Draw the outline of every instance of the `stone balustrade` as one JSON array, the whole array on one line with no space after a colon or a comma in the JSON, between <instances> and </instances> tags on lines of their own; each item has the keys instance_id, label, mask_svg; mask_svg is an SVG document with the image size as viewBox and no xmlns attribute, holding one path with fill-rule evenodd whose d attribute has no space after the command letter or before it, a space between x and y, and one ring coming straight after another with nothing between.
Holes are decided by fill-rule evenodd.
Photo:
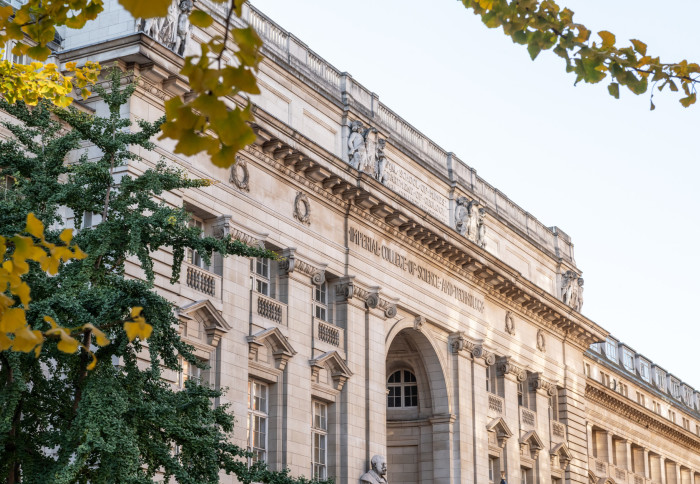
<instances>
[{"instance_id":1,"label":"stone balustrade","mask_svg":"<svg viewBox=\"0 0 700 484\"><path fill-rule=\"evenodd\" d=\"M520 418L520 423L521 429L533 430L537 428L537 417L535 412L524 407L520 406L519 408Z\"/></svg>"},{"instance_id":2,"label":"stone balustrade","mask_svg":"<svg viewBox=\"0 0 700 484\"><path fill-rule=\"evenodd\" d=\"M262 328L269 327L268 321L278 324L288 326L287 313L287 305L275 299L253 291L251 298L251 307L253 323Z\"/></svg>"},{"instance_id":3,"label":"stone balustrade","mask_svg":"<svg viewBox=\"0 0 700 484\"><path fill-rule=\"evenodd\" d=\"M215 298L221 298L221 285L222 277L213 273L188 263L183 263L184 265L185 282L186 286L193 289L198 292L202 293Z\"/></svg>"},{"instance_id":4,"label":"stone balustrade","mask_svg":"<svg viewBox=\"0 0 700 484\"><path fill-rule=\"evenodd\" d=\"M495 394L489 393L488 396L488 410L487 415L490 417L501 417L505 415L505 404L503 398Z\"/></svg>"}]
</instances>

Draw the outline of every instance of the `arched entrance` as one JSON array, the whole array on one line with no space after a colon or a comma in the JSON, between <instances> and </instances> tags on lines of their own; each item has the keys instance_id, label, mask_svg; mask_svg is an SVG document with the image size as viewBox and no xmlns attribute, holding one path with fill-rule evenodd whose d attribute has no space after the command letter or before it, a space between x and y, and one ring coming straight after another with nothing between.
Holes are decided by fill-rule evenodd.
<instances>
[{"instance_id":1,"label":"arched entrance","mask_svg":"<svg viewBox=\"0 0 700 484\"><path fill-rule=\"evenodd\" d=\"M386 359L387 393L387 461L390 481L405 484L447 482L450 466L450 439L452 420L449 409L449 402L443 368L437 353L425 334L411 327L398 332L391 342Z\"/></svg>"}]
</instances>

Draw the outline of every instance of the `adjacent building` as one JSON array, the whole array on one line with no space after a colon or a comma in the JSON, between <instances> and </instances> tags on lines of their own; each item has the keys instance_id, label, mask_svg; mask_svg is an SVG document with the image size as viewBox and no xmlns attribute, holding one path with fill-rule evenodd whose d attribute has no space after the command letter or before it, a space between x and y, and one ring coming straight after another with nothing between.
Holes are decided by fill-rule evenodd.
<instances>
[{"instance_id":1,"label":"adjacent building","mask_svg":"<svg viewBox=\"0 0 700 484\"><path fill-rule=\"evenodd\" d=\"M179 310L182 336L211 367L205 373L190 367L168 377L175 386L192 377L229 389L226 398L239 420L233 438L275 469L290 468L295 475L334 477L337 483L357 483L375 454L387 456L389 481L396 483L499 483L502 473L509 484L559 483L700 484L700 399L698 393L582 315L583 285L570 237L558 227L547 227L486 181L454 154L445 151L381 102L377 95L315 54L307 45L249 5L238 22L252 23L264 40L264 58L259 77L262 94L254 98L256 142L241 152L230 171L214 167L205 156L185 157L174 154L168 139L127 167L135 174L163 159L195 176L219 180L210 187L167 194L167 202L187 208L195 224L214 237L229 234L245 242L275 250L284 257L279 261L216 257L208 267L195 251L188 254L179 284L168 284L172 253L156 254L157 287ZM178 75L185 54L193 53L209 33L191 27L184 44L171 38L180 5L174 2L171 14L157 30L134 20L115 0L106 0L104 14L79 31L64 30L57 56L61 63L93 60L131 72L139 86L124 115L136 122L161 117L164 99L188 93L187 79ZM219 15L219 4L203 0L196 5ZM100 114L100 99L92 98L85 102Z\"/></svg>"}]
</instances>

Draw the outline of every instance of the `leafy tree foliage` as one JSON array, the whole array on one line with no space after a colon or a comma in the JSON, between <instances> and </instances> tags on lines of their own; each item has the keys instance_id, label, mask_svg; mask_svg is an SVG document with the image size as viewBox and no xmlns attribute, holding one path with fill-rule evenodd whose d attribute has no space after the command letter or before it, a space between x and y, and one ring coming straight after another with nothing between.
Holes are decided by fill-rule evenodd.
<instances>
[{"instance_id":1,"label":"leafy tree foliage","mask_svg":"<svg viewBox=\"0 0 700 484\"><path fill-rule=\"evenodd\" d=\"M206 186L211 181L188 179L185 174L162 163L138 176L116 175L114 170L135 157L130 147L152 148L150 138L158 132L161 122L140 122L140 131L130 132L130 120L119 117L120 106L125 103L135 87L120 87L119 75L113 75L108 89L97 88L110 110L105 119L74 110L58 110L42 101L33 108L21 103L14 106L0 100L0 107L20 121L5 124L15 138L0 142L0 175L12 175L15 184L0 197L0 234L9 241L6 250L10 257L19 249L11 238L27 229L34 238L53 244L64 244L61 211L65 206L79 216L85 212L102 213L102 223L79 231L70 243L77 243L89 256L57 263L57 271L50 275L40 263L27 258L28 270L21 278L31 287L31 306L25 307L28 326L46 336L38 354L7 350L0 352L0 477L10 483L151 483L155 478L193 484L218 482L219 470L235 474L241 482L300 484L310 481L267 470L264 465L245 466L246 453L228 440L235 421L225 405L214 407L212 402L222 392L189 380L181 391L176 391L161 377L164 369L180 371L179 358L201 367L191 348L180 339L172 305L153 290L154 271L150 254L167 246L174 252L173 280L179 279L178 269L186 249L195 249L208 260L214 250L224 255L273 257L275 253L247 246L228 237L218 239L202 236L200 229L190 227L187 213L157 200L165 191ZM100 158L87 160L86 154L67 164L66 160L87 142L99 148ZM139 260L145 279L125 278L126 259ZM68 353L62 335L49 333L56 323L81 344ZM134 324L147 320L152 332L142 334L143 326L124 326L131 317ZM90 350L95 352L98 364L90 371ZM27 225L26 213L34 213L37 221ZM143 307L143 314L132 314L133 307ZM39 238L38 221L45 227Z\"/></svg>"},{"instance_id":2,"label":"leafy tree foliage","mask_svg":"<svg viewBox=\"0 0 700 484\"><path fill-rule=\"evenodd\" d=\"M582 24L573 21L574 12L567 8L563 8L551 0L462 0L463 5L479 16L488 28L502 28L504 33L512 38L513 42L526 46L533 61L544 50L551 50L566 61L566 71L576 74L576 82L598 83L609 77L611 81L608 87L609 94L619 99L619 87L624 86L635 94L645 93L651 87L658 87L661 92L667 85L672 92L679 92L679 85L684 95L679 101L685 108L696 102L696 90L700 77L700 66L696 63L690 63L686 60L672 63L664 63L659 58L647 53L647 45L640 40L632 39L629 46L618 46L615 35L608 31L598 31L599 42L591 38L591 30ZM651 109L656 108L651 99Z\"/></svg>"}]
</instances>

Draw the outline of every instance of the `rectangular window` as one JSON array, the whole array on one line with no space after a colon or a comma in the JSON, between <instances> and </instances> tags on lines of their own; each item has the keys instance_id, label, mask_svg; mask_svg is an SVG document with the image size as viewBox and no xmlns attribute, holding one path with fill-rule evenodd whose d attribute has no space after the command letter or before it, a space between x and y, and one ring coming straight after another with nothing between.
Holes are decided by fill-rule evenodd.
<instances>
[{"instance_id":1,"label":"rectangular window","mask_svg":"<svg viewBox=\"0 0 700 484\"><path fill-rule=\"evenodd\" d=\"M314 287L314 315L315 317L324 321L329 322L328 316L327 297L327 283L323 282L322 284L316 285Z\"/></svg>"},{"instance_id":2,"label":"rectangular window","mask_svg":"<svg viewBox=\"0 0 700 484\"><path fill-rule=\"evenodd\" d=\"M187 249L186 256L186 262L205 270L209 272L210 268L209 265L206 264L204 260L198 252L192 249ZM198 228L202 231L202 235L204 235L204 223L201 219L191 216L192 217L189 222L189 226Z\"/></svg>"},{"instance_id":3,"label":"rectangular window","mask_svg":"<svg viewBox=\"0 0 700 484\"><path fill-rule=\"evenodd\" d=\"M673 422L675 423L676 419L676 417L675 412L670 409L668 411L668 419Z\"/></svg>"},{"instance_id":4,"label":"rectangular window","mask_svg":"<svg viewBox=\"0 0 700 484\"><path fill-rule=\"evenodd\" d=\"M254 455L249 460L249 464L259 461L266 461L267 443L268 405L268 386L253 380L249 380L248 385L248 408L247 431L247 449Z\"/></svg>"},{"instance_id":5,"label":"rectangular window","mask_svg":"<svg viewBox=\"0 0 700 484\"><path fill-rule=\"evenodd\" d=\"M525 406L525 403L524 386L522 382L521 382L517 384L517 391L518 405L521 406Z\"/></svg>"},{"instance_id":6,"label":"rectangular window","mask_svg":"<svg viewBox=\"0 0 700 484\"><path fill-rule=\"evenodd\" d=\"M316 479L326 479L327 475L327 448L328 436L327 413L327 404L313 400L312 423L312 476Z\"/></svg>"},{"instance_id":7,"label":"rectangular window","mask_svg":"<svg viewBox=\"0 0 700 484\"><path fill-rule=\"evenodd\" d=\"M584 375L588 377L591 377L591 368L590 364L586 363L584 363Z\"/></svg>"},{"instance_id":8,"label":"rectangular window","mask_svg":"<svg viewBox=\"0 0 700 484\"><path fill-rule=\"evenodd\" d=\"M628 371L633 372L634 372L634 356L630 350L624 349L623 352L623 365Z\"/></svg>"},{"instance_id":9,"label":"rectangular window","mask_svg":"<svg viewBox=\"0 0 700 484\"><path fill-rule=\"evenodd\" d=\"M558 394L556 393L548 398L549 404L549 409L550 419L555 421L559 421L558 398Z\"/></svg>"},{"instance_id":10,"label":"rectangular window","mask_svg":"<svg viewBox=\"0 0 700 484\"><path fill-rule=\"evenodd\" d=\"M498 469L496 467L497 463L497 459L493 457L489 457L489 482L495 482L496 479L498 474L497 475L497 471Z\"/></svg>"},{"instance_id":11,"label":"rectangular window","mask_svg":"<svg viewBox=\"0 0 700 484\"><path fill-rule=\"evenodd\" d=\"M181 358L181 367L182 369L179 374L179 387L184 389L186 381L190 380L194 381L198 383L202 383L202 369L196 366L188 361Z\"/></svg>"},{"instance_id":12,"label":"rectangular window","mask_svg":"<svg viewBox=\"0 0 700 484\"><path fill-rule=\"evenodd\" d=\"M686 430L690 430L690 421L684 417L682 418L683 426Z\"/></svg>"},{"instance_id":13,"label":"rectangular window","mask_svg":"<svg viewBox=\"0 0 700 484\"><path fill-rule=\"evenodd\" d=\"M680 382L672 377L671 382L671 393L674 398L680 398L681 394L680 389Z\"/></svg>"},{"instance_id":14,"label":"rectangular window","mask_svg":"<svg viewBox=\"0 0 700 484\"><path fill-rule=\"evenodd\" d=\"M645 406L645 395L639 392L636 392L637 399L637 403L638 403L643 406Z\"/></svg>"},{"instance_id":15,"label":"rectangular window","mask_svg":"<svg viewBox=\"0 0 700 484\"><path fill-rule=\"evenodd\" d=\"M521 467L521 484L533 484L532 475L532 470L527 468Z\"/></svg>"},{"instance_id":16,"label":"rectangular window","mask_svg":"<svg viewBox=\"0 0 700 484\"><path fill-rule=\"evenodd\" d=\"M253 289L257 292L266 296L270 296L270 263L269 259L258 258L253 260L254 271L253 284Z\"/></svg>"}]
</instances>

